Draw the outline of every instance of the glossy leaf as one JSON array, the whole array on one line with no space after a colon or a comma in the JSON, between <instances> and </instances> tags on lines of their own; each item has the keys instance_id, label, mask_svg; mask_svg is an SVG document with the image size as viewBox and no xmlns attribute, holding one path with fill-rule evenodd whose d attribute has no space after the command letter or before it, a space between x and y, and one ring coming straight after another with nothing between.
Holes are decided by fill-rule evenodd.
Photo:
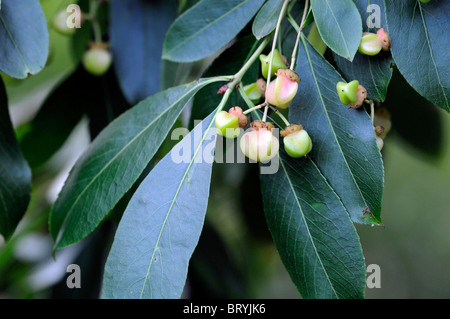
<instances>
[{"instance_id":1,"label":"glossy leaf","mask_svg":"<svg viewBox=\"0 0 450 319\"><path fill-rule=\"evenodd\" d=\"M284 2L284 0L269 0L261 9L256 16L253 23L252 28L253 33L255 37L259 40L264 37L271 33L276 27L279 15Z\"/></svg>"},{"instance_id":2,"label":"glossy leaf","mask_svg":"<svg viewBox=\"0 0 450 319\"><path fill-rule=\"evenodd\" d=\"M450 112L450 78L449 74L450 62L448 55L450 44L447 27L449 18L450 2L445 0L434 0L424 4L419 1L400 0L396 1L385 1L388 30L391 40L391 52L397 66L402 75L415 90L431 102Z\"/></svg>"},{"instance_id":3,"label":"glossy leaf","mask_svg":"<svg viewBox=\"0 0 450 319\"><path fill-rule=\"evenodd\" d=\"M49 46L49 39L46 20L39 1L37 0L24 0L20 1L14 0L3 0L0 15L0 57L0 70L12 77L21 79L25 78L30 74L36 74L44 67L47 59Z\"/></svg>"},{"instance_id":4,"label":"glossy leaf","mask_svg":"<svg viewBox=\"0 0 450 319\"><path fill-rule=\"evenodd\" d=\"M169 60L177 62L189 62L196 61L211 55L230 42L245 26L253 17L265 0L230 0L226 1L218 0L202 0L179 17L170 28L165 39L163 49L163 58Z\"/></svg>"},{"instance_id":5,"label":"glossy leaf","mask_svg":"<svg viewBox=\"0 0 450 319\"><path fill-rule=\"evenodd\" d=\"M360 43L362 32L362 24L361 17L356 6L352 0L342 0L338 1L326 0L311 0L311 5L314 16L314 20L317 26L319 32L325 44L336 53L345 58L352 61Z\"/></svg>"},{"instance_id":6,"label":"glossy leaf","mask_svg":"<svg viewBox=\"0 0 450 319\"><path fill-rule=\"evenodd\" d=\"M443 120L444 112L439 108L418 94L406 81L397 70L394 74L388 90L388 94L384 105L388 108L391 118L393 130L413 149L424 155L428 156L427 159L438 159L444 150L444 138L446 134Z\"/></svg>"},{"instance_id":7,"label":"glossy leaf","mask_svg":"<svg viewBox=\"0 0 450 319\"><path fill-rule=\"evenodd\" d=\"M160 92L144 100L115 120L99 134L88 149L80 158L74 166L52 209L50 216L50 231L56 243L54 248L60 248L79 241L92 231L131 187L156 152L185 106L195 93L206 85L222 80L221 78L213 78L180 86Z\"/></svg>"},{"instance_id":8,"label":"glossy leaf","mask_svg":"<svg viewBox=\"0 0 450 319\"><path fill-rule=\"evenodd\" d=\"M152 298L179 298L184 288L189 261L198 241L203 225L208 201L212 166L216 139L216 131L213 127L215 111L193 129L172 151L162 159L141 184L131 200L120 222L105 268L102 298L131 298L135 299Z\"/></svg>"},{"instance_id":9,"label":"glossy leaf","mask_svg":"<svg viewBox=\"0 0 450 319\"><path fill-rule=\"evenodd\" d=\"M5 239L9 239L12 235L27 209L30 200L31 184L31 172L22 154L15 136L13 127L10 120L7 102L6 92L2 81L0 79L0 175L0 233Z\"/></svg>"},{"instance_id":10,"label":"glossy leaf","mask_svg":"<svg viewBox=\"0 0 450 319\"><path fill-rule=\"evenodd\" d=\"M365 287L365 267L364 258L357 233L347 212L339 198L322 175L320 170L309 157L295 159L288 156L281 141L279 157L279 170L274 174L260 174L265 214L268 226L282 260L293 281L304 299L314 298L318 299L333 298L363 298Z\"/></svg>"},{"instance_id":11,"label":"glossy leaf","mask_svg":"<svg viewBox=\"0 0 450 319\"><path fill-rule=\"evenodd\" d=\"M339 196L354 222L368 224L377 224L381 222L380 216L384 177L383 166L380 153L377 146L373 126L369 116L363 108L353 109L343 105L340 100L335 88L337 82L342 81L341 77L327 61L314 49L304 36L302 36L298 55L296 72L300 75L299 91L291 104L289 116L291 123L301 123L308 132L312 140L313 146L310 156L333 189ZM366 213L369 209L371 213Z\"/></svg>"},{"instance_id":12,"label":"glossy leaf","mask_svg":"<svg viewBox=\"0 0 450 319\"><path fill-rule=\"evenodd\" d=\"M135 103L159 91L160 85L161 62L162 46L165 35L171 24L176 19L177 8L175 0L160 0L156 1L134 0L126 1L111 1L111 11L110 38L111 48L114 55L114 65L123 91L129 103Z\"/></svg>"},{"instance_id":13,"label":"glossy leaf","mask_svg":"<svg viewBox=\"0 0 450 319\"><path fill-rule=\"evenodd\" d=\"M351 62L335 53L333 55L339 69L347 82L354 80L358 80L360 84L364 86L368 93L368 99L376 101L384 101L386 98L386 93L392 74L392 69L391 65L393 61L389 52L382 51L374 56L365 55L357 52L352 62ZM387 28L385 20L384 9L384 2L381 0L357 0L355 3L361 15L363 23L363 31L375 33L380 28ZM374 6L375 10L368 10L369 5ZM379 20L374 16L379 13ZM379 22L378 27L374 25Z\"/></svg>"}]
</instances>

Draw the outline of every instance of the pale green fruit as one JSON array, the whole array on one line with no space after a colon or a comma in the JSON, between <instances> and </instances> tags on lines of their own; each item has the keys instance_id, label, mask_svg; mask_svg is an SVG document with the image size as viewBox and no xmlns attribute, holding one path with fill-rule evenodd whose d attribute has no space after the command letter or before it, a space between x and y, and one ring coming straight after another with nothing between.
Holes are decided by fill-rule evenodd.
<instances>
[{"instance_id":1,"label":"pale green fruit","mask_svg":"<svg viewBox=\"0 0 450 319\"><path fill-rule=\"evenodd\" d=\"M240 133L239 124L239 120L238 116L232 115L225 111L222 111L218 113L215 120L215 124L218 134L228 138L236 138Z\"/></svg>"},{"instance_id":2,"label":"pale green fruit","mask_svg":"<svg viewBox=\"0 0 450 319\"><path fill-rule=\"evenodd\" d=\"M287 68L282 58L277 49L275 49L274 52L272 63L272 75L276 73L280 68L283 69L287 69ZM269 53L270 54L266 55L261 54L259 58L260 58L261 64L261 71L263 76L267 79L271 55L273 54Z\"/></svg>"},{"instance_id":3,"label":"pale green fruit","mask_svg":"<svg viewBox=\"0 0 450 319\"><path fill-rule=\"evenodd\" d=\"M302 129L302 130L292 133L284 137L283 141L284 143L284 147L289 156L296 158L303 157L311 151L312 147L312 143L310 138L306 130Z\"/></svg>"},{"instance_id":4,"label":"pale green fruit","mask_svg":"<svg viewBox=\"0 0 450 319\"><path fill-rule=\"evenodd\" d=\"M258 104L261 99L262 95L257 83L256 82L245 86L244 85L244 90L247 95L254 104Z\"/></svg>"},{"instance_id":5,"label":"pale green fruit","mask_svg":"<svg viewBox=\"0 0 450 319\"><path fill-rule=\"evenodd\" d=\"M60 11L53 17L52 24L53 28L59 33L63 35L72 35L76 32L76 28L69 28L67 24L67 17L68 19L70 13L68 13L65 11Z\"/></svg>"},{"instance_id":6,"label":"pale green fruit","mask_svg":"<svg viewBox=\"0 0 450 319\"><path fill-rule=\"evenodd\" d=\"M363 54L371 56L378 54L382 49L382 44L377 34L367 32L363 33L362 37L358 50L362 55Z\"/></svg>"},{"instance_id":7,"label":"pale green fruit","mask_svg":"<svg viewBox=\"0 0 450 319\"><path fill-rule=\"evenodd\" d=\"M351 102L356 102L358 97L358 91L359 81L355 80L352 81L348 83L341 82L338 82L336 86L339 97L341 101L344 105L347 105Z\"/></svg>"},{"instance_id":8,"label":"pale green fruit","mask_svg":"<svg viewBox=\"0 0 450 319\"><path fill-rule=\"evenodd\" d=\"M102 75L107 72L112 62L112 58L111 54L108 50L101 48L91 48L84 53L82 60L82 62L86 70L90 73L97 76Z\"/></svg>"}]
</instances>

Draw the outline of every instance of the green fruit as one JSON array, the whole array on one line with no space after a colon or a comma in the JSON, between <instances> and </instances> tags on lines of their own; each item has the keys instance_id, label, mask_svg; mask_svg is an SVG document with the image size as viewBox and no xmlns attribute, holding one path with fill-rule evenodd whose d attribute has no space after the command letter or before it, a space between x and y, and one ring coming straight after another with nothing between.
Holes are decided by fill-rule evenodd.
<instances>
[{"instance_id":1,"label":"green fruit","mask_svg":"<svg viewBox=\"0 0 450 319\"><path fill-rule=\"evenodd\" d=\"M215 124L218 134L228 138L236 138L240 133L239 124L239 120L238 116L232 115L225 111L222 111L218 113L215 120Z\"/></svg>"},{"instance_id":2,"label":"green fruit","mask_svg":"<svg viewBox=\"0 0 450 319\"><path fill-rule=\"evenodd\" d=\"M76 28L69 28L67 24L67 17L68 19L70 13L68 13L65 11L60 11L53 17L52 24L53 28L59 33L63 35L72 35L76 32Z\"/></svg>"},{"instance_id":3,"label":"green fruit","mask_svg":"<svg viewBox=\"0 0 450 319\"><path fill-rule=\"evenodd\" d=\"M339 97L341 101L344 105L347 105L352 102L356 102L358 97L358 91L359 81L355 80L352 81L348 83L340 82L337 83L336 87Z\"/></svg>"},{"instance_id":4,"label":"green fruit","mask_svg":"<svg viewBox=\"0 0 450 319\"><path fill-rule=\"evenodd\" d=\"M292 133L284 137L283 141L284 143L284 147L289 156L296 158L303 157L311 151L312 147L312 143L310 138L306 130L302 129L302 130Z\"/></svg>"},{"instance_id":5,"label":"green fruit","mask_svg":"<svg viewBox=\"0 0 450 319\"><path fill-rule=\"evenodd\" d=\"M83 56L82 61L84 66L87 71L94 75L100 76L107 72L112 62L112 58L111 54L107 49L99 48L92 48L87 50Z\"/></svg>"},{"instance_id":6,"label":"green fruit","mask_svg":"<svg viewBox=\"0 0 450 319\"><path fill-rule=\"evenodd\" d=\"M244 90L247 95L250 99L255 105L258 104L261 99L262 95L257 83L256 82L245 86L244 85Z\"/></svg>"},{"instance_id":7,"label":"green fruit","mask_svg":"<svg viewBox=\"0 0 450 319\"><path fill-rule=\"evenodd\" d=\"M421 1L419 2L426 3L430 2L430 0L418 0Z\"/></svg>"},{"instance_id":8,"label":"green fruit","mask_svg":"<svg viewBox=\"0 0 450 319\"><path fill-rule=\"evenodd\" d=\"M366 32L364 32L362 37L358 50L361 54L363 54L371 56L378 54L382 49L382 44L377 34Z\"/></svg>"},{"instance_id":9,"label":"green fruit","mask_svg":"<svg viewBox=\"0 0 450 319\"><path fill-rule=\"evenodd\" d=\"M287 68L282 58L277 49L275 49L274 52L271 71L272 71L272 75L276 73L280 68L283 69L287 69ZM267 55L260 54L261 67L262 75L267 79L269 70L270 60L272 53L271 53Z\"/></svg>"}]
</instances>

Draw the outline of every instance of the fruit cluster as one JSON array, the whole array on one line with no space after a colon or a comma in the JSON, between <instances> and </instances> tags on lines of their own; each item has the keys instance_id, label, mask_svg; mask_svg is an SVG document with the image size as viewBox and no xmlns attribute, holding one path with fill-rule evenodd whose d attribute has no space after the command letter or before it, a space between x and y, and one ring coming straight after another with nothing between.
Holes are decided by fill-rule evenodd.
<instances>
[{"instance_id":1,"label":"fruit cluster","mask_svg":"<svg viewBox=\"0 0 450 319\"><path fill-rule=\"evenodd\" d=\"M253 104L257 104L261 107L266 106L276 107L280 109L287 109L298 91L298 85L300 79L297 73L287 68L287 61L276 49L267 55L261 54L259 57L261 64L261 73L263 77L254 82L243 87L245 93ZM240 140L240 147L242 152L249 158L255 161L264 162L269 160L276 156L279 150L279 139L274 135L275 127L273 123L259 120L255 120L250 123L250 130L244 133ZM307 155L312 150L312 143L308 134L301 124L288 124L285 129L280 132L280 136L283 137L284 147L288 155L292 157L297 158ZM219 134L228 138L237 138L248 123L247 112L243 112L240 107L234 106L228 112L224 111L220 111L217 115L215 121L215 125ZM269 76L269 69L272 70L270 76L277 76L273 81L266 85L266 80ZM264 103L258 104L262 98L266 99Z\"/></svg>"},{"instance_id":2,"label":"fruit cluster","mask_svg":"<svg viewBox=\"0 0 450 319\"><path fill-rule=\"evenodd\" d=\"M296 72L289 68L286 59L275 49L267 55L261 54L259 58L261 63L261 71L262 77L255 82L244 86L243 90L250 101L250 109L244 112L240 107L234 106L228 111L220 111L215 118L215 126L219 134L227 138L237 138L248 123L247 114L252 111L269 106L276 111L288 108L297 93L300 80L299 76ZM250 129L240 138L240 147L245 156L255 161L267 161L273 158L279 151L279 142L278 137L274 136L275 128L273 123L257 120L250 122ZM286 153L293 158L299 158L307 155L312 149L312 142L308 133L301 124L290 124L284 118L286 125L285 129L280 131ZM356 79L347 83L339 81L336 85L337 92L341 103L355 109L359 108L366 102L373 106L373 102L367 100L368 92ZM390 42L389 36L383 29L379 29L377 34L363 34L359 51L372 56L382 50L389 50ZM390 120L385 111L382 116L378 113L372 114L378 147L381 151L383 145L383 139L390 128ZM226 84L217 92L223 94L227 88ZM266 84L266 79L275 76L274 80ZM264 103L259 104L264 97ZM269 77L269 69L272 70ZM257 105L251 108L251 104Z\"/></svg>"},{"instance_id":3,"label":"fruit cluster","mask_svg":"<svg viewBox=\"0 0 450 319\"><path fill-rule=\"evenodd\" d=\"M102 41L98 33L99 24L95 14L81 12L81 24L86 20L90 20L95 28L94 33L97 33L97 39L94 41L89 43L87 49L84 53L81 61L85 69L90 73L97 76L105 74L109 69L112 63L112 55L110 50L108 44ZM75 34L77 28L69 26L68 20L71 19L71 13L64 10L57 13L53 18L52 25L54 30L63 35L67 36L71 36Z\"/></svg>"}]
</instances>

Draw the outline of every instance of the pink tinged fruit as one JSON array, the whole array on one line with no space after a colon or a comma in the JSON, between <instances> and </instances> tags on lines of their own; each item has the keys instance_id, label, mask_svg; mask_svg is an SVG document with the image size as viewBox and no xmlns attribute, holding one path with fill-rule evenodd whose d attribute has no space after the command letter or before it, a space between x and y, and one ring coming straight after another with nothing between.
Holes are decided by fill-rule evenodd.
<instances>
[{"instance_id":1,"label":"pink tinged fruit","mask_svg":"<svg viewBox=\"0 0 450 319\"><path fill-rule=\"evenodd\" d=\"M269 84L269 85L266 89L266 97L268 102L273 105L283 109L287 108L295 96L297 92L298 88L298 84L300 80L297 74L293 70L288 70L280 69L277 73L277 78Z\"/></svg>"}]
</instances>

